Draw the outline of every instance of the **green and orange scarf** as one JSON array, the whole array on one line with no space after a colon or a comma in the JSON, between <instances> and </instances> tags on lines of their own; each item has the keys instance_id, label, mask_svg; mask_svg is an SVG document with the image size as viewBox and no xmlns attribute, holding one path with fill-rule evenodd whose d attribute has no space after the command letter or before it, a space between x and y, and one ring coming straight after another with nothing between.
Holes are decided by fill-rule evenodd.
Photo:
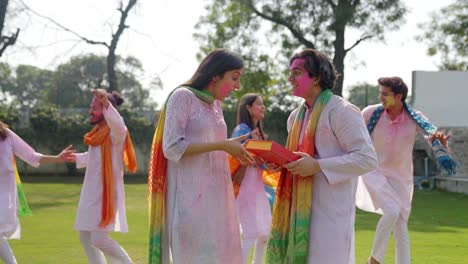
<instances>
[{"instance_id":1,"label":"green and orange scarf","mask_svg":"<svg viewBox=\"0 0 468 264\"><path fill-rule=\"evenodd\" d=\"M163 150L163 139L166 110L167 101L177 88L169 94L169 95L161 111L156 130L153 138L150 161L148 180L149 195L148 199L149 205L149 225L150 229L149 244L149 255L148 264L158 264L162 263L162 237L166 227L165 222L166 188L167 164L167 160L164 155ZM210 104L214 102L214 98L212 94L205 90L199 90L189 87L184 87L190 91L201 100Z\"/></svg>"},{"instance_id":2,"label":"green and orange scarf","mask_svg":"<svg viewBox=\"0 0 468 264\"><path fill-rule=\"evenodd\" d=\"M307 263L309 242L309 233L310 213L312 201L312 197L313 177L303 177L291 174L287 169L282 169L278 184L276 197L273 209L272 225L270 237L267 247L266 263L271 264L302 264ZM313 157L315 149L315 133L320 114L332 96L332 92L328 89L322 90L315 102L303 139L302 144L299 142L306 111L306 105L301 105L294 120L289 134L287 140L286 147L292 151L298 151L307 153Z\"/></svg>"},{"instance_id":3,"label":"green and orange scarf","mask_svg":"<svg viewBox=\"0 0 468 264\"><path fill-rule=\"evenodd\" d=\"M115 198L115 193L112 159L112 144L110 134L110 127L106 124L101 127L96 126L84 136L84 144L91 146L101 146L101 158L102 182L103 190L102 197L101 220L99 224L100 227L104 227L114 221L115 217L115 206L114 202ZM124 155L123 157L125 166L129 172L135 173L137 169L136 157L130 135L127 129L127 133L124 145Z\"/></svg>"},{"instance_id":4,"label":"green and orange scarf","mask_svg":"<svg viewBox=\"0 0 468 264\"><path fill-rule=\"evenodd\" d=\"M22 184L19 175L17 168L16 161L14 157L13 158L14 174L17 191L18 201L18 214L19 216L28 215L32 215L32 212L29 207L27 201Z\"/></svg>"}]
</instances>

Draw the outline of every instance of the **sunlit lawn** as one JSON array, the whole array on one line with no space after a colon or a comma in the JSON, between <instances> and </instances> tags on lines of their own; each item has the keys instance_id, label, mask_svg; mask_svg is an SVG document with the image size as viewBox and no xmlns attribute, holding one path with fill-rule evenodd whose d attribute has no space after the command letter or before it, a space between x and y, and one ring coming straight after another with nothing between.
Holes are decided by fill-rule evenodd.
<instances>
[{"instance_id":1,"label":"sunlit lawn","mask_svg":"<svg viewBox=\"0 0 468 264\"><path fill-rule=\"evenodd\" d=\"M34 215L22 217L22 240L9 240L19 264L61 263L72 264L87 263L85 254L79 242L77 232L73 230L76 207L79 197L81 186L81 178L51 178L49 182L32 183L30 177L23 180L27 196ZM412 215L410 219L410 231L412 263L428 264L433 263L444 263L457 264L468 263L468 196L437 191L420 191L415 193L415 198ZM126 186L127 212L130 233L124 234L117 233L112 235L127 251L136 263L147 263L147 241L148 235L147 212L147 188L143 178L134 179L126 175L127 182ZM370 251L375 226L379 216L359 211L356 218L356 263L364 263ZM393 241L391 241L385 263L394 263L394 252ZM40 180L45 178L36 178Z\"/></svg>"}]
</instances>

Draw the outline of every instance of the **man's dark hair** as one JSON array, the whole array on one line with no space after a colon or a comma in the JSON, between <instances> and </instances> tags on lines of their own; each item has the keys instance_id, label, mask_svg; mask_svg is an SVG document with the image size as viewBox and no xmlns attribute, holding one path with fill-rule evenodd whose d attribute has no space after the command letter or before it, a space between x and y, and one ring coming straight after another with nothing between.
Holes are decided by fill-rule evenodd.
<instances>
[{"instance_id":1,"label":"man's dark hair","mask_svg":"<svg viewBox=\"0 0 468 264\"><path fill-rule=\"evenodd\" d=\"M404 82L400 77L382 77L378 79L378 81L379 85L387 87L391 89L394 94L402 94L401 102L404 102L407 96L408 90L407 86Z\"/></svg>"},{"instance_id":2,"label":"man's dark hair","mask_svg":"<svg viewBox=\"0 0 468 264\"><path fill-rule=\"evenodd\" d=\"M293 55L290 60L290 66L295 59L305 59L304 67L307 71L310 78L315 77L320 79L319 84L322 89L334 89L335 85L338 74L334 66L327 56L320 52L314 49L308 48L297 53Z\"/></svg>"}]
</instances>

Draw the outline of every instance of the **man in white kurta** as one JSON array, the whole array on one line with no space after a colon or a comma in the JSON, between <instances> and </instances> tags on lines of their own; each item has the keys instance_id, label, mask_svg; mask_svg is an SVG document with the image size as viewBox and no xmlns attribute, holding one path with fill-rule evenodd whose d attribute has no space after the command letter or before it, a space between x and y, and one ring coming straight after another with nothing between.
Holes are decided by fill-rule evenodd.
<instances>
[{"instance_id":1,"label":"man in white kurta","mask_svg":"<svg viewBox=\"0 0 468 264\"><path fill-rule=\"evenodd\" d=\"M313 154L299 153L302 158L285 166L291 173L301 177L313 177L312 198L310 216L307 264L351 264L355 262L354 249L355 193L359 176L375 169L377 165L377 157L363 119L358 108L340 97L332 95L320 113L315 130L315 150ZM313 49L306 49L294 55L290 61L290 70L291 74L288 79L292 86L294 95L305 99L306 110L299 139L299 144L304 144L304 137L309 122L313 122L311 116L314 105L323 103L316 101L320 94L326 89L334 87L337 76L334 66L324 54ZM294 110L288 120L288 131L290 132L298 110Z\"/></svg>"},{"instance_id":2,"label":"man in white kurta","mask_svg":"<svg viewBox=\"0 0 468 264\"><path fill-rule=\"evenodd\" d=\"M316 151L314 157L320 164L321 172L314 175L312 195L312 203L310 223L308 264L323 264L334 263L341 264L354 263L354 234L355 212L355 195L358 177L364 173L374 169L377 161L376 155L359 109L338 96L333 96L322 112L319 119L315 135ZM301 142L312 110L309 108L304 119L303 129L301 133ZM296 112L295 110L288 119L288 132L292 125Z\"/></svg>"},{"instance_id":3,"label":"man in white kurta","mask_svg":"<svg viewBox=\"0 0 468 264\"><path fill-rule=\"evenodd\" d=\"M114 183L114 188L115 220L104 227L100 227L103 192L101 158L101 146L89 146L88 152L76 154L76 160L77 168L82 168L86 167L85 175L79 201L74 229L79 231L79 237L88 257L89 263L107 263L103 255L108 257L111 262L118 261L117 263L132 263L131 259L124 250L113 240L108 235L109 232L128 232L125 208L125 200L123 172L124 167L123 158L124 145L127 133L127 129L123 119L112 104L108 104L107 108L101 105L101 109L104 122L110 127L110 134L112 145L111 149L112 155L112 167ZM92 108L99 104L95 97L93 100ZM91 118L97 118L99 114L95 115L91 109Z\"/></svg>"}]
</instances>

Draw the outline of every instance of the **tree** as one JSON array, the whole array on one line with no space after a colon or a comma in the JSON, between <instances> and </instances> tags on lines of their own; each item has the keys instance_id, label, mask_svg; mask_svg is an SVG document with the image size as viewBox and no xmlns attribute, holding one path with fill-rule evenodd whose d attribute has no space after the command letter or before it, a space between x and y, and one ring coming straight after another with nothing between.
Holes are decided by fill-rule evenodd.
<instances>
[{"instance_id":1,"label":"tree","mask_svg":"<svg viewBox=\"0 0 468 264\"><path fill-rule=\"evenodd\" d=\"M9 65L5 63L0 63L0 105L6 105L8 102L9 96L11 91L15 89L15 80L13 76L12 71Z\"/></svg>"},{"instance_id":2,"label":"tree","mask_svg":"<svg viewBox=\"0 0 468 264\"><path fill-rule=\"evenodd\" d=\"M118 10L120 12L120 16L119 23L115 32L111 32L111 38L110 42L101 41L93 40L81 35L69 28L64 26L56 21L48 17L41 15L30 8L23 2L24 7L28 10L34 14L47 20L61 28L66 31L71 33L77 37L81 40L89 44L95 45L99 45L103 46L107 48L108 52L106 59L106 65L107 73L106 78L108 83L109 91L119 91L118 82L118 78L116 70L117 58L116 51L119 40L123 33L125 29L129 27L129 26L125 24L130 11L136 4L138 0L129 0L126 6L124 7L121 1Z\"/></svg>"},{"instance_id":3,"label":"tree","mask_svg":"<svg viewBox=\"0 0 468 264\"><path fill-rule=\"evenodd\" d=\"M194 36L202 43L201 53L205 54L210 50L217 47L224 47L239 52L247 60L264 56L268 58L265 62L269 64L268 68L253 67L246 70L254 73L259 69L267 70L268 76L284 76L284 70L279 70L275 64L285 65L288 56L299 46L318 49L329 55L333 54L333 62L341 76L338 80L334 91L338 96L342 94L344 75L344 59L349 52L363 41L371 38L383 40L385 31L396 29L400 26L403 17L407 10L399 0L313 0L280 1L266 0L241 0L237 1L213 0L207 7L207 14L201 17L197 25L199 32ZM350 41L351 45L345 45L345 31L350 28L360 31L361 37ZM256 89L260 90L262 86L277 82L269 80L257 84ZM260 44L263 39L264 45Z\"/></svg>"},{"instance_id":4,"label":"tree","mask_svg":"<svg viewBox=\"0 0 468 264\"><path fill-rule=\"evenodd\" d=\"M157 89L162 87L162 83L161 83L159 78L155 77L150 85L150 87L144 88L138 80L142 78L144 71L142 63L135 57L129 56L130 57L123 58L117 57L117 61L118 65L117 70L117 74L120 84L122 94L127 102L126 105L130 106L134 110L138 111L143 110L151 110L156 108L157 106L156 102L150 100L150 89Z\"/></svg>"},{"instance_id":5,"label":"tree","mask_svg":"<svg viewBox=\"0 0 468 264\"><path fill-rule=\"evenodd\" d=\"M1 0L0 3L0 57L1 57L8 46L11 46L15 44L17 39L19 35L20 29L18 28L15 33L13 33L10 35L4 35L3 28L4 30L5 20L7 16L8 6L9 0Z\"/></svg>"},{"instance_id":6,"label":"tree","mask_svg":"<svg viewBox=\"0 0 468 264\"><path fill-rule=\"evenodd\" d=\"M53 85L54 72L49 70L41 69L37 67L28 65L18 65L15 71L16 77L14 90L10 91L11 95L19 99L17 100L19 107L23 109L32 107L39 101L43 101L48 89Z\"/></svg>"},{"instance_id":7,"label":"tree","mask_svg":"<svg viewBox=\"0 0 468 264\"><path fill-rule=\"evenodd\" d=\"M88 54L88 55L72 57L69 62L59 65L56 70L54 76L54 81L47 93L47 101L62 108L88 108L92 98L91 89L101 87L105 78L106 70L106 62L105 57L92 54Z\"/></svg>"},{"instance_id":8,"label":"tree","mask_svg":"<svg viewBox=\"0 0 468 264\"><path fill-rule=\"evenodd\" d=\"M91 88L99 88L109 89L108 82L103 81L106 76L106 57L92 54L85 55L73 57L67 62L60 65L54 70L47 70L28 65L18 65L15 70L11 69L8 64L0 63L0 104L6 104L14 106L19 109L26 109L34 107L39 103L44 104L51 104L59 108L80 108L87 109L92 98ZM144 73L141 62L137 59L133 57L122 58L118 56L116 58L116 74L120 81L120 92L126 101L125 105L135 111L148 110L152 110L156 107L156 103L152 101L149 95L149 88L143 86L139 81ZM157 87L157 82L151 85Z\"/></svg>"},{"instance_id":9,"label":"tree","mask_svg":"<svg viewBox=\"0 0 468 264\"><path fill-rule=\"evenodd\" d=\"M379 95L379 87L378 85L374 85L367 83L362 83L355 85L350 88L348 100L355 105L362 109L367 106L372 104L376 104L379 103L378 97Z\"/></svg>"},{"instance_id":10,"label":"tree","mask_svg":"<svg viewBox=\"0 0 468 264\"><path fill-rule=\"evenodd\" d=\"M107 74L106 67L106 57L92 54L81 56L72 57L69 62L58 66L54 76L54 82L47 95L47 101L63 108L88 108L92 97L89 89L99 87L110 90L110 84L103 82ZM122 58L117 55L115 69L117 78L120 80L120 92L126 100L126 105L136 111L143 110L150 110L156 107L156 103L150 100L149 90L144 88L138 80L138 76L143 75L143 68L141 62L137 59L133 57Z\"/></svg>"},{"instance_id":11,"label":"tree","mask_svg":"<svg viewBox=\"0 0 468 264\"><path fill-rule=\"evenodd\" d=\"M427 53L431 56L439 55L441 62L439 66L440 70L468 70L468 1L464 0L458 0L453 3L443 8L438 12L431 13L430 21L419 25L424 32L423 34L417 37L417 40L425 41L428 45Z\"/></svg>"}]
</instances>

